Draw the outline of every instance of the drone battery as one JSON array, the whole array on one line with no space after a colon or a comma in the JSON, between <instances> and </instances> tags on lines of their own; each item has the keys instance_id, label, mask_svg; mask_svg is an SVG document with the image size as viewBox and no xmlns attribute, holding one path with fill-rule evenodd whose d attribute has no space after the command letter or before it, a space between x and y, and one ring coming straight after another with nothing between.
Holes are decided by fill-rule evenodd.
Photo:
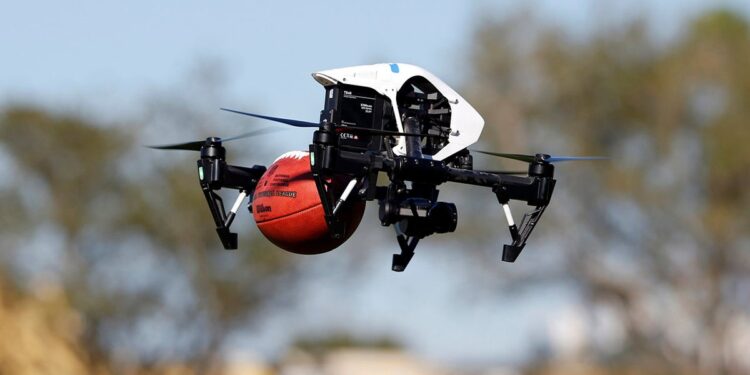
<instances>
[{"instance_id":1,"label":"drone battery","mask_svg":"<svg viewBox=\"0 0 750 375\"><path fill-rule=\"evenodd\" d=\"M335 124L344 126L382 130L393 117L393 113L384 112L386 99L370 88L346 85L329 86L326 92L325 108L323 114L329 114L333 109ZM381 146L381 137L342 132L339 137L342 149L362 152L368 150L379 150Z\"/></svg>"}]
</instances>

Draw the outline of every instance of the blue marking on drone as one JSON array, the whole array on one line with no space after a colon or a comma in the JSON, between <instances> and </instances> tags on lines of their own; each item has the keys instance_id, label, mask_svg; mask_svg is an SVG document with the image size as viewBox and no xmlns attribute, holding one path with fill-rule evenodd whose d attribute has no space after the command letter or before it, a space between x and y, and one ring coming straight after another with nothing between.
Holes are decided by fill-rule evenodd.
<instances>
[{"instance_id":1,"label":"blue marking on drone","mask_svg":"<svg viewBox=\"0 0 750 375\"><path fill-rule=\"evenodd\" d=\"M399 73L399 68L398 64L392 63L394 64L390 64L390 68L393 73Z\"/></svg>"}]
</instances>

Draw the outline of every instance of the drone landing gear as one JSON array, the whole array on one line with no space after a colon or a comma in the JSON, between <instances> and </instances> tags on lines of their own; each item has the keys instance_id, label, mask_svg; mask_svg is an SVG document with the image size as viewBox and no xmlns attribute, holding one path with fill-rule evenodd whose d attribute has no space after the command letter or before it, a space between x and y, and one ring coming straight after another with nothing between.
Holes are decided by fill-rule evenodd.
<instances>
[{"instance_id":1,"label":"drone landing gear","mask_svg":"<svg viewBox=\"0 0 750 375\"><path fill-rule=\"evenodd\" d=\"M264 166L255 166L249 168L230 165L225 162L225 150L221 145L221 140L209 138L201 148L201 158L197 162L200 184L216 226L216 231L224 248L228 250L236 249L238 244L238 235L229 230L240 206L247 196L254 192L257 182L266 170ZM223 188L238 190L239 194L228 214L225 210L223 201L217 191Z\"/></svg>"},{"instance_id":2,"label":"drone landing gear","mask_svg":"<svg viewBox=\"0 0 750 375\"><path fill-rule=\"evenodd\" d=\"M224 209L223 199L218 194L211 190L204 190L204 195L207 201L216 226L216 230L221 242L225 249L232 250L237 248L238 240L237 233L230 232L230 227L234 217L234 214L227 215Z\"/></svg>"},{"instance_id":3,"label":"drone landing gear","mask_svg":"<svg viewBox=\"0 0 750 375\"><path fill-rule=\"evenodd\" d=\"M346 228L346 223L342 220L338 214L341 208L346 204L349 197L359 183L359 179L355 177L350 180L339 198L334 201L332 184L326 181L320 174L313 172L313 176L321 201L324 211L325 219L329 229L330 234L332 238L340 238L345 234Z\"/></svg>"},{"instance_id":4,"label":"drone landing gear","mask_svg":"<svg viewBox=\"0 0 750 375\"><path fill-rule=\"evenodd\" d=\"M216 231L225 249L230 250L237 249L238 239L237 233L229 231L238 210L243 201L248 195L245 190L241 190L234 204L227 215L225 211L222 198L214 191L209 189L204 191L204 195L208 203L211 213L216 225Z\"/></svg>"},{"instance_id":5,"label":"drone landing gear","mask_svg":"<svg viewBox=\"0 0 750 375\"><path fill-rule=\"evenodd\" d=\"M420 238L401 234L397 236L397 240L401 250L401 254L393 254L392 267L392 271L399 272L403 272L406 268L414 255L414 250L419 242Z\"/></svg>"},{"instance_id":6,"label":"drone landing gear","mask_svg":"<svg viewBox=\"0 0 750 375\"><path fill-rule=\"evenodd\" d=\"M546 206L538 206L535 210L525 214L521 224L522 231L519 234L517 229L514 234L513 227L511 230L511 234L514 242L510 245L504 244L502 256L502 260L506 262L514 262L520 254L524 247L527 239L546 208Z\"/></svg>"},{"instance_id":7,"label":"drone landing gear","mask_svg":"<svg viewBox=\"0 0 750 375\"><path fill-rule=\"evenodd\" d=\"M312 175L323 207L325 220L332 238L337 239L345 235L347 225L341 218L339 214L340 209L344 206L355 188L362 183L363 179L359 174L361 164L355 162L356 170L347 170L341 173L334 173L335 161L339 160L342 151L337 150L338 144L338 135L332 122L327 119L322 119L320 129L314 132L313 142L309 148ZM345 175L351 177L338 199L334 195L338 179ZM337 114L333 110L329 115L333 118ZM342 163L341 167L345 167L347 163Z\"/></svg>"},{"instance_id":8,"label":"drone landing gear","mask_svg":"<svg viewBox=\"0 0 750 375\"><path fill-rule=\"evenodd\" d=\"M492 189L496 193L497 198L503 209L508 223L509 229L513 243L503 245L502 260L506 262L514 262L518 257L525 246L527 240L541 216L546 208L546 204L537 206L533 211L525 214L520 224L521 230L515 225L508 203L510 199L507 190L502 187L496 187ZM550 188L554 187L554 182Z\"/></svg>"}]
</instances>

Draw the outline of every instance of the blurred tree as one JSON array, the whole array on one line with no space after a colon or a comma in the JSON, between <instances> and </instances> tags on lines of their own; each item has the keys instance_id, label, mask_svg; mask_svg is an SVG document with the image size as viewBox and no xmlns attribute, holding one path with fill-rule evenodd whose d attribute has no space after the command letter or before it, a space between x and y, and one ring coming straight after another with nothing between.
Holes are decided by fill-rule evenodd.
<instances>
[{"instance_id":1,"label":"blurred tree","mask_svg":"<svg viewBox=\"0 0 750 375\"><path fill-rule=\"evenodd\" d=\"M222 350L230 334L249 327L263 307L279 301L278 297L295 279L294 257L269 246L260 237L243 238L243 250L224 252L217 238L193 169L194 160L179 164L153 161L163 156L134 144L141 128L104 126L77 116L57 114L26 106L8 107L0 116L0 148L7 156L8 170L13 171L13 179L0 186L0 196L8 199L0 211L0 233L4 266L21 290L31 291L39 281L59 283L71 304L81 315L84 322L81 337L90 367L123 371L134 368L156 366L159 361L178 361L189 365L198 373L206 373L221 363ZM51 275L38 265L55 262L58 273Z\"/></svg>"},{"instance_id":2,"label":"blurred tree","mask_svg":"<svg viewBox=\"0 0 750 375\"><path fill-rule=\"evenodd\" d=\"M292 343L291 348L295 350L300 350L313 356L319 361L327 354L338 349L353 348L361 348L381 350L401 350L402 346L398 341L386 336L370 338L361 338L346 332L334 332L321 336L304 336L297 339Z\"/></svg>"},{"instance_id":3,"label":"blurred tree","mask_svg":"<svg viewBox=\"0 0 750 375\"><path fill-rule=\"evenodd\" d=\"M605 165L589 163L557 167L560 182L547 220L539 230L553 240L558 251L543 269L522 265L542 256L528 251L513 271L518 284L569 282L576 286L589 305L592 323L604 315L616 318L624 332L615 349L599 343L594 333L588 352L615 365L632 365L656 361L675 371L734 374L745 373L750 367L741 344L750 334L750 255L748 249L750 194L746 188L750 183L750 127L746 124L750 114L750 35L747 21L730 11L713 11L698 18L673 42L657 42L643 21L635 21L620 28L600 30L589 38L569 38L562 29L535 24L527 15L500 21L488 20L477 31L472 61L476 72L468 92L488 122L485 147L515 152L542 151L561 154L600 154L612 157Z\"/></svg>"}]
</instances>

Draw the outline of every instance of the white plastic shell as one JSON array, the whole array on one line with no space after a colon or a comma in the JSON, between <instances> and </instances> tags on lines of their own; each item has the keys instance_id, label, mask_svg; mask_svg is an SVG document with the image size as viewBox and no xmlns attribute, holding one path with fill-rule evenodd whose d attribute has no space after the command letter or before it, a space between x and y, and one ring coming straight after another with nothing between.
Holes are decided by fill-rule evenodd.
<instances>
[{"instance_id":1,"label":"white plastic shell","mask_svg":"<svg viewBox=\"0 0 750 375\"><path fill-rule=\"evenodd\" d=\"M406 64L385 64L363 65L322 71L311 74L316 81L325 86L334 85L339 83L370 88L389 98L396 112L398 108L396 98L397 93L406 81L413 77L420 76L428 80L449 102L451 109L451 131L447 145L433 155L424 155L424 157L436 160L442 160L473 144L479 139L484 125L484 121L480 114L462 97L440 79L424 69L417 66ZM405 155L405 137L400 137L397 145L393 150L396 155ZM394 113L397 126L400 132L404 131L400 113Z\"/></svg>"}]
</instances>

